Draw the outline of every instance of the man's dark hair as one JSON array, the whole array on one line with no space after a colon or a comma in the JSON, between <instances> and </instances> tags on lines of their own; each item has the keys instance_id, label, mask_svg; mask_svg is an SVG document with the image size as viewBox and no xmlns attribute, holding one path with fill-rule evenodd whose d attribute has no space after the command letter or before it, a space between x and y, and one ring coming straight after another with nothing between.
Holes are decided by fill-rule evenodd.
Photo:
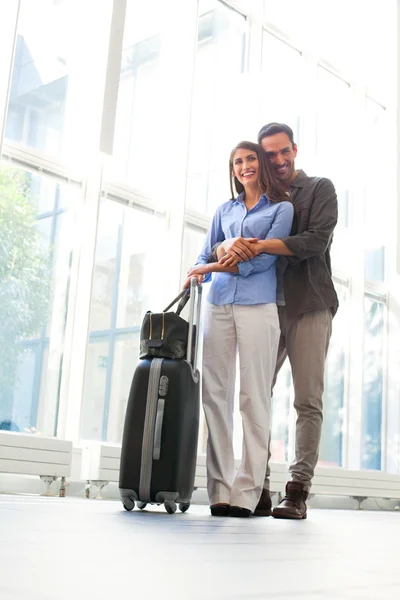
<instances>
[{"instance_id":1,"label":"man's dark hair","mask_svg":"<svg viewBox=\"0 0 400 600\"><path fill-rule=\"evenodd\" d=\"M288 137L293 147L294 144L294 136L293 131L287 124L273 122L263 126L260 130L257 137L258 142L260 145L263 138L271 136L281 133L285 133Z\"/></svg>"}]
</instances>

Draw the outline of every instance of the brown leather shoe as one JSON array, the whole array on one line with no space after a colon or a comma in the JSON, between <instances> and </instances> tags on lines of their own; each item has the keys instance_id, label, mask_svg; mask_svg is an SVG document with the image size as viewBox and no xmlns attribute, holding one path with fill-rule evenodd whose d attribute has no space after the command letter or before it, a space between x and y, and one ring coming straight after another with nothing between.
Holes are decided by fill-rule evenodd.
<instances>
[{"instance_id":1,"label":"brown leather shoe","mask_svg":"<svg viewBox=\"0 0 400 600\"><path fill-rule=\"evenodd\" d=\"M307 507L305 501L308 496L308 492L304 490L302 484L298 482L293 481L287 483L285 493L286 491L285 498L273 509L272 514L273 518L292 519L307 519Z\"/></svg>"},{"instance_id":2,"label":"brown leather shoe","mask_svg":"<svg viewBox=\"0 0 400 600\"><path fill-rule=\"evenodd\" d=\"M270 493L268 489L263 489L258 503L255 510L253 514L254 516L265 517L271 516L271 511L272 505Z\"/></svg>"}]
</instances>

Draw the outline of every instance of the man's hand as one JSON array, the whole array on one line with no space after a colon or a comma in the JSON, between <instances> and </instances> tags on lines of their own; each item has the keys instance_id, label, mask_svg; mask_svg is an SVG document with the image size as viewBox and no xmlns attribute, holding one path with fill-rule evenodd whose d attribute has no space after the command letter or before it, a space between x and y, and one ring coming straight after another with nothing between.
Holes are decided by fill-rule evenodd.
<instances>
[{"instance_id":1,"label":"man's hand","mask_svg":"<svg viewBox=\"0 0 400 600\"><path fill-rule=\"evenodd\" d=\"M238 261L246 261L252 259L255 255L253 247L253 244L257 242L259 238L248 238L239 237L235 238L230 238L224 241L221 245L224 249L226 254L232 257Z\"/></svg>"},{"instance_id":2,"label":"man's hand","mask_svg":"<svg viewBox=\"0 0 400 600\"><path fill-rule=\"evenodd\" d=\"M241 261L239 261L235 258L232 256L228 254L226 254L219 260L219 264L223 266L224 267L235 266Z\"/></svg>"},{"instance_id":3,"label":"man's hand","mask_svg":"<svg viewBox=\"0 0 400 600\"><path fill-rule=\"evenodd\" d=\"M251 259L258 255L263 251L261 245L260 241L256 238L235 238L227 241L232 242L235 240L243 240L243 242L246 242L246 247L247 251L252 253ZM233 266L245 259L237 259L237 253L233 254L232 250L224 255L219 261L220 264L224 266ZM247 257L245 260L249 260Z\"/></svg>"},{"instance_id":4,"label":"man's hand","mask_svg":"<svg viewBox=\"0 0 400 600\"><path fill-rule=\"evenodd\" d=\"M190 281L192 277L196 277L197 279L198 284L201 285L203 281L204 277L204 275L202 274L195 274L191 272L195 270L196 269L191 269L188 274L187 278L183 286L183 289L186 289L190 287Z\"/></svg>"},{"instance_id":5,"label":"man's hand","mask_svg":"<svg viewBox=\"0 0 400 600\"><path fill-rule=\"evenodd\" d=\"M264 252L262 245L262 241L256 240L258 241L252 242L251 243L251 248L254 254L254 256L258 256L260 254Z\"/></svg>"}]
</instances>

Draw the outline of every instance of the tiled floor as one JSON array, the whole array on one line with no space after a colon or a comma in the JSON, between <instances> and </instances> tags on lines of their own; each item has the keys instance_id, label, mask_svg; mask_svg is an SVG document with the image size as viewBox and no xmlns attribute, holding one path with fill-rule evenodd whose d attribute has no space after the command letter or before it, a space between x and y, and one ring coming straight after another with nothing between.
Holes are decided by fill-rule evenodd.
<instances>
[{"instance_id":1,"label":"tiled floor","mask_svg":"<svg viewBox=\"0 0 400 600\"><path fill-rule=\"evenodd\" d=\"M299 522L275 520L271 518L254 518L246 520L210 517L206 506L192 506L187 514L168 515L163 508L152 507L149 511L126 513L119 502L70 498L45 498L33 496L0 496L0 600L148 600L213 599L346 600L400 600L400 514L385 512L310 510L308 520Z\"/></svg>"}]
</instances>

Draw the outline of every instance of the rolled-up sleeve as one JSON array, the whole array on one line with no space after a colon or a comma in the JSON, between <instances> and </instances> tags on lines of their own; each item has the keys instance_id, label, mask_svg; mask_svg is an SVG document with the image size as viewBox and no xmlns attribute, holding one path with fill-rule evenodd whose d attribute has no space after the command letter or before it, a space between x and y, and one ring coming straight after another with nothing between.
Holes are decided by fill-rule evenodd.
<instances>
[{"instance_id":1,"label":"rolled-up sleeve","mask_svg":"<svg viewBox=\"0 0 400 600\"><path fill-rule=\"evenodd\" d=\"M279 203L276 214L271 226L270 230L265 239L274 239L281 238L288 235L291 229L293 219L294 211L293 205L289 202L284 201L284 202ZM248 261L238 263L239 274L245 277L253 273L269 270L274 264L278 257L277 255L261 254Z\"/></svg>"},{"instance_id":2,"label":"rolled-up sleeve","mask_svg":"<svg viewBox=\"0 0 400 600\"><path fill-rule=\"evenodd\" d=\"M338 207L336 191L332 183L329 179L321 179L316 188L314 198L310 210L309 222L307 231L288 237L282 237L281 239L287 247L295 255L286 257L289 262L293 264L310 258L314 256L324 254L331 243L334 229L337 223L338 215Z\"/></svg>"}]
</instances>

